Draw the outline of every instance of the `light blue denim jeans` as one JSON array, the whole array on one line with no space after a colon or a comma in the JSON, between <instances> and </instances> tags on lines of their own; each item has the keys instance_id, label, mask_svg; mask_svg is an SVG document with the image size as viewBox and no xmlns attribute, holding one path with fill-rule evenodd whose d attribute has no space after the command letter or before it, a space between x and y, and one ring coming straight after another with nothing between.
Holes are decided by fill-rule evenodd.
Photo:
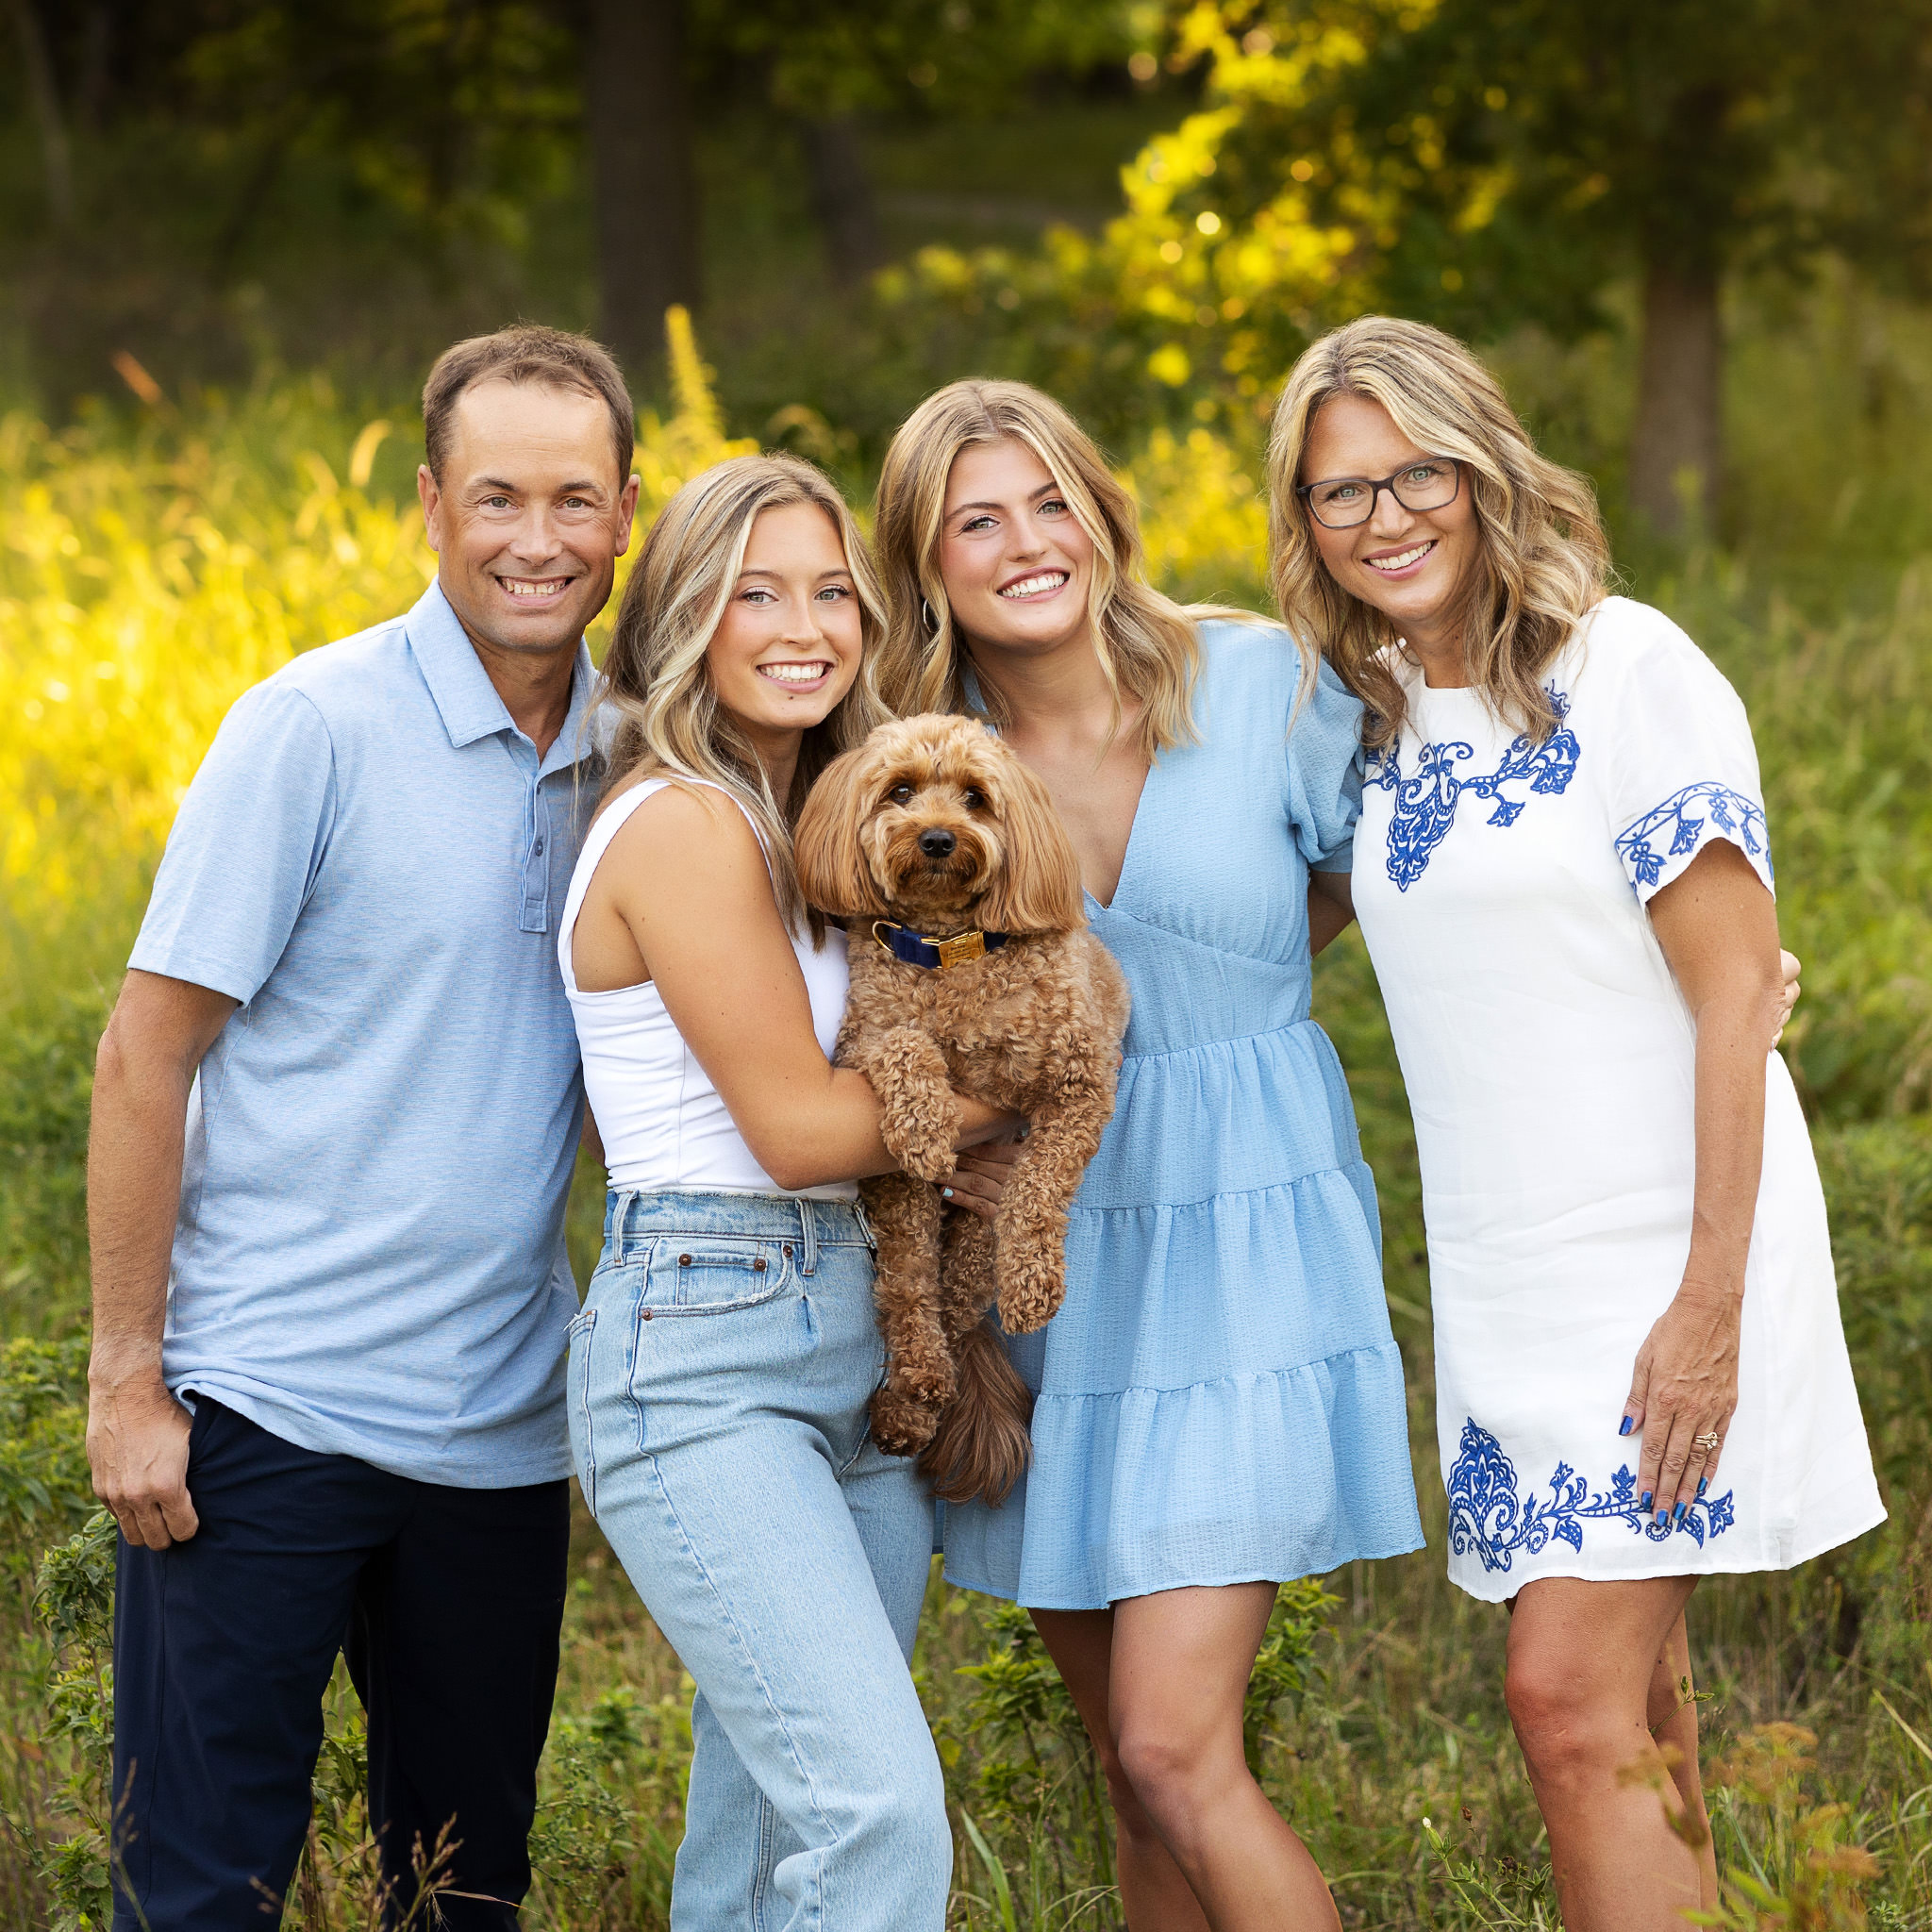
<instances>
[{"instance_id":1,"label":"light blue denim jeans","mask_svg":"<svg viewBox=\"0 0 1932 1932\"><path fill-rule=\"evenodd\" d=\"M873 1249L860 1211L848 1205L738 1193L612 1193L602 1257L570 1337L569 1400L573 1454L586 1501L650 1612L695 1681L694 1756L672 1907L672 1932L941 1932L953 1855L939 1759L908 1669L932 1548L933 1505L910 1460L885 1457L870 1441L866 1410L885 1363L872 1302Z\"/></svg>"}]
</instances>

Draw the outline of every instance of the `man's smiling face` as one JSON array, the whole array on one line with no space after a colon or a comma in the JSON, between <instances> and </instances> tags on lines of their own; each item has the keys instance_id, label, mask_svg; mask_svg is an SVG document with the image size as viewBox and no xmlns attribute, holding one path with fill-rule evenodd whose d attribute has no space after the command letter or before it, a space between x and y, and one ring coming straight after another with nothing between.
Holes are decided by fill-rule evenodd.
<instances>
[{"instance_id":1,"label":"man's smiling face","mask_svg":"<svg viewBox=\"0 0 1932 1932\"><path fill-rule=\"evenodd\" d=\"M628 545L638 481L619 475L608 411L600 397L573 390L486 378L463 391L453 408L441 478L419 470L419 492L443 592L479 651L543 655L572 650L611 593L615 559Z\"/></svg>"}]
</instances>

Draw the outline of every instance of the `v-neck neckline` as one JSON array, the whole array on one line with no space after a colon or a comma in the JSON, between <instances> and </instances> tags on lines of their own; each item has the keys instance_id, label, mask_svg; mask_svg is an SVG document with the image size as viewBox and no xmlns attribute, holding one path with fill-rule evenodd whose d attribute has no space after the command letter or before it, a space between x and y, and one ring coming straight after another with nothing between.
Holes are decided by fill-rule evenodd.
<instances>
[{"instance_id":1,"label":"v-neck neckline","mask_svg":"<svg viewBox=\"0 0 1932 1932\"><path fill-rule=\"evenodd\" d=\"M1106 901L1099 900L1082 881L1082 899L1091 908L1104 912L1115 909L1128 880L1137 838L1149 790L1158 766L1158 756L1149 762L1137 797L1111 896ZM963 668L962 686L967 702L983 725L996 736L1004 736L986 713L983 695L975 674L969 665Z\"/></svg>"},{"instance_id":2,"label":"v-neck neckline","mask_svg":"<svg viewBox=\"0 0 1932 1932\"><path fill-rule=\"evenodd\" d=\"M1102 911L1110 911L1118 906L1123 891L1128 883L1136 840L1150 788L1159 761L1156 758L1150 761L1136 799L1112 893L1108 901L1102 901L1082 884L1083 897L1094 908Z\"/></svg>"}]
</instances>

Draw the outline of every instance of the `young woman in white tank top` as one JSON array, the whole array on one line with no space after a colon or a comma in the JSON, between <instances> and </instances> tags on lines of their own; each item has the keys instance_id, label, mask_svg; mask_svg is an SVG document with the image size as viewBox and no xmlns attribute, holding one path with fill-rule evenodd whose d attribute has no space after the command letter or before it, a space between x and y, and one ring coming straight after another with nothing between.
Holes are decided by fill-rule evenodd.
<instances>
[{"instance_id":1,"label":"young woman in white tank top","mask_svg":"<svg viewBox=\"0 0 1932 1932\"><path fill-rule=\"evenodd\" d=\"M891 1170L867 1080L829 1063L846 995L845 946L800 901L789 829L816 772L885 716L870 660L883 608L862 541L833 486L803 461L773 456L732 458L685 485L655 525L627 587L603 672L605 698L618 714L610 791L585 842L567 903L558 957L582 1045L587 1091L610 1170L604 1252L570 1341L573 1457L589 1507L695 1683L693 1765L672 1905L675 1932L758 1923L834 1932L941 1932L952 1861L940 1767L908 1669L932 1543L932 1503L911 1462L880 1455L866 1437L867 1405L885 1367L871 1298L872 1253L854 1179ZM962 1097L963 1147L1016 1124Z\"/></svg>"}]
</instances>

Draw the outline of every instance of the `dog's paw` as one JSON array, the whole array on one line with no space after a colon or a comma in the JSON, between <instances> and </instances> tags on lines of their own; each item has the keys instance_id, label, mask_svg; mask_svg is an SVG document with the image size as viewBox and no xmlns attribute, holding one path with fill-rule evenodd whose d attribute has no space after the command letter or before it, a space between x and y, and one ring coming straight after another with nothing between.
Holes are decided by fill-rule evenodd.
<instances>
[{"instance_id":1,"label":"dog's paw","mask_svg":"<svg viewBox=\"0 0 1932 1932\"><path fill-rule=\"evenodd\" d=\"M950 1180L956 1171L957 1158L949 1141L920 1140L908 1141L905 1145L891 1148L907 1173L931 1183L938 1184Z\"/></svg>"},{"instance_id":2,"label":"dog's paw","mask_svg":"<svg viewBox=\"0 0 1932 1932\"><path fill-rule=\"evenodd\" d=\"M1001 1325L1011 1335L1024 1334L1044 1326L1063 1305L1066 1287L1063 1262L1056 1256L1052 1261L1024 1268L1008 1264L1000 1266L997 1303Z\"/></svg>"},{"instance_id":3,"label":"dog's paw","mask_svg":"<svg viewBox=\"0 0 1932 1932\"><path fill-rule=\"evenodd\" d=\"M886 1454L897 1457L915 1457L926 1447L935 1433L941 1405L923 1402L902 1391L884 1386L874 1393L870 1406L871 1432L874 1441Z\"/></svg>"}]
</instances>

